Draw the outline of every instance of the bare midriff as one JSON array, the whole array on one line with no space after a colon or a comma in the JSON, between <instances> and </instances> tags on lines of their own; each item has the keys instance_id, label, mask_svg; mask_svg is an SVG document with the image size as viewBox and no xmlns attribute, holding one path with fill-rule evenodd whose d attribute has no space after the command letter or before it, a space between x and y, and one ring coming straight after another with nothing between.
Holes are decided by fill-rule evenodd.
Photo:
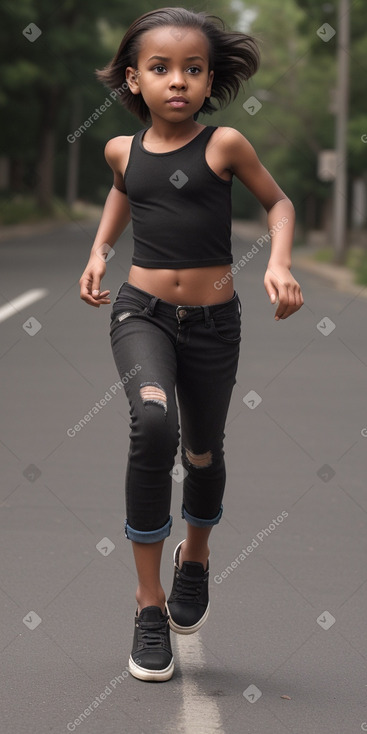
<instances>
[{"instance_id":1,"label":"bare midriff","mask_svg":"<svg viewBox=\"0 0 367 734\"><path fill-rule=\"evenodd\" d=\"M175 305L210 305L230 300L234 294L233 281L231 271L231 264L198 268L170 269L143 268L132 264L127 281L132 285Z\"/></svg>"}]
</instances>

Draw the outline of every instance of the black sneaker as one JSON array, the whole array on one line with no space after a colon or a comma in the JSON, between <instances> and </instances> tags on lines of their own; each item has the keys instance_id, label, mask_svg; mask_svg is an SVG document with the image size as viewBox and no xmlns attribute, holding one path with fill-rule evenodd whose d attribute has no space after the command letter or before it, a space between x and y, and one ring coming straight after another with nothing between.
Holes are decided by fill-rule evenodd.
<instances>
[{"instance_id":1,"label":"black sneaker","mask_svg":"<svg viewBox=\"0 0 367 734\"><path fill-rule=\"evenodd\" d=\"M134 635L132 651L129 660L129 671L136 678L147 681L165 681L172 677L174 669L174 664L170 640L170 632L167 614L163 614L160 608L156 606L147 606L141 610L140 615L136 613Z\"/></svg>"},{"instance_id":2,"label":"black sneaker","mask_svg":"<svg viewBox=\"0 0 367 734\"><path fill-rule=\"evenodd\" d=\"M174 576L172 590L166 604L169 614L169 625L172 630L180 634L191 634L196 632L205 622L208 616L209 612L208 579L209 581L209 560L205 571L202 564L198 562L191 562L187 561L183 562L181 570L179 567L179 556L182 540L174 551Z\"/></svg>"}]
</instances>

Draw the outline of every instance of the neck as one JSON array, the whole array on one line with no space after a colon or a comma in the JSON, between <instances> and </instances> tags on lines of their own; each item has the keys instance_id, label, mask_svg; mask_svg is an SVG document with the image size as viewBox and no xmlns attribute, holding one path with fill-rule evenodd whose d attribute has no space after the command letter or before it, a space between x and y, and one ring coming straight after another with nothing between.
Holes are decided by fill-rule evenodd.
<instances>
[{"instance_id":1,"label":"neck","mask_svg":"<svg viewBox=\"0 0 367 734\"><path fill-rule=\"evenodd\" d=\"M181 122L169 122L153 114L152 117L152 124L146 133L145 138L148 134L148 140L151 142L160 142L165 143L179 141L193 137L195 133L198 133L204 126L194 121L193 116Z\"/></svg>"}]
</instances>

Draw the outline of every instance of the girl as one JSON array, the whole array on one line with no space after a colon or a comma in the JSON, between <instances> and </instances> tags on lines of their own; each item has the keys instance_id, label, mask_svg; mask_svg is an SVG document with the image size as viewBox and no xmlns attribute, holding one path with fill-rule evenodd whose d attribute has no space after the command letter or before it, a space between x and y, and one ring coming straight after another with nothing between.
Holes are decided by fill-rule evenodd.
<instances>
[{"instance_id":1,"label":"girl","mask_svg":"<svg viewBox=\"0 0 367 734\"><path fill-rule=\"evenodd\" d=\"M237 370L241 336L241 304L228 273L231 262L231 187L233 174L256 196L267 211L269 229L273 229L270 259L263 283L272 303L279 300L274 319L286 319L304 304L300 286L290 273L295 208L259 160L251 144L233 127L204 126L196 121L200 112L214 112L211 96L222 106L237 96L243 80L249 79L258 69L259 53L255 40L245 34L226 30L220 18L179 8L165 8L146 13L131 25L111 63L96 77L118 93L122 104L148 126L132 136L119 136L106 143L105 156L114 176L86 269L80 279L81 298L94 307L111 303L108 290L99 291L108 252L131 219L133 223L134 249L128 280L122 284L112 307L110 332L113 355L121 378L135 366L124 387L130 406L131 428L126 477L126 538L131 539L138 579L133 646L129 661L130 673L141 680L169 680L174 668L169 629L182 634L195 633L208 617L209 536L213 526L220 521L226 476L223 445L225 423ZM182 516L187 522L187 535L174 551L174 581L167 601L159 576L164 539L169 535L172 522L170 511L172 472L183 478ZM173 468L181 427L181 464ZM275 225L278 221L287 222L280 231Z\"/></svg>"}]
</instances>

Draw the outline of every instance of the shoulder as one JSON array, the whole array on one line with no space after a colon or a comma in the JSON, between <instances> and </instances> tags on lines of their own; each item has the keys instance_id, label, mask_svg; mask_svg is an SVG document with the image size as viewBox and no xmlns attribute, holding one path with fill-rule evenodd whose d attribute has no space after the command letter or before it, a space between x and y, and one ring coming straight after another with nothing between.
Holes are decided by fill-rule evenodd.
<instances>
[{"instance_id":1,"label":"shoulder","mask_svg":"<svg viewBox=\"0 0 367 734\"><path fill-rule=\"evenodd\" d=\"M111 167L113 167L118 164L121 158L125 156L128 149L130 148L133 136L118 136L109 140L106 144L104 150L104 155L107 162Z\"/></svg>"},{"instance_id":2,"label":"shoulder","mask_svg":"<svg viewBox=\"0 0 367 734\"><path fill-rule=\"evenodd\" d=\"M253 147L244 135L235 128L222 126L217 128L213 135L213 142L215 135L217 140L221 145L225 151L233 155L239 154L243 155L246 154L251 155L255 152Z\"/></svg>"},{"instance_id":3,"label":"shoulder","mask_svg":"<svg viewBox=\"0 0 367 734\"><path fill-rule=\"evenodd\" d=\"M257 174L260 169L261 165L260 161L254 148L244 135L234 128L228 127L218 127L213 135L213 141L218 143L221 147L221 152L226 168L230 170L236 176L243 176L243 170L252 171L253 175ZM214 138L217 133L217 139Z\"/></svg>"}]
</instances>

